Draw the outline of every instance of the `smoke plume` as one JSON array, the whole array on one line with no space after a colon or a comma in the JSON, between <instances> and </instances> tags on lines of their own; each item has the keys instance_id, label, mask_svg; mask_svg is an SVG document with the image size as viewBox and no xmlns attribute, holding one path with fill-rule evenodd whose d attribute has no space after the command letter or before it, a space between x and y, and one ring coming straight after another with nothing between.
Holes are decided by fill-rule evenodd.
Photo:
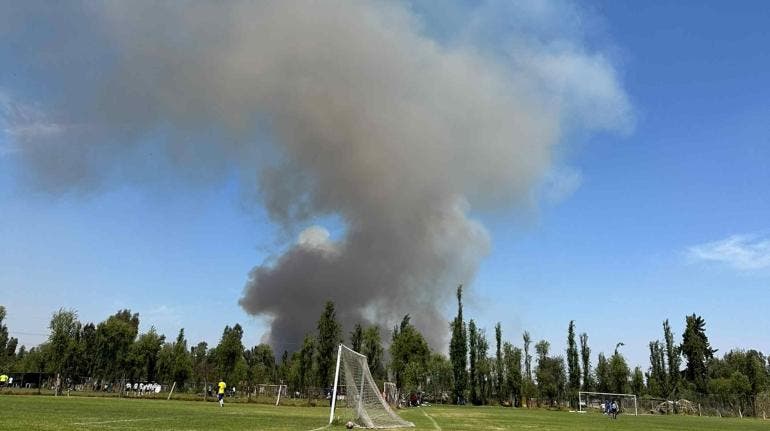
<instances>
[{"instance_id":1,"label":"smoke plume","mask_svg":"<svg viewBox=\"0 0 770 431\"><path fill-rule=\"evenodd\" d=\"M236 176L245 188L252 187L273 220L289 232L302 231L297 240L252 269L239 302L248 313L270 318L269 341L280 350L313 330L324 301L333 300L346 327L357 321L390 325L408 312L435 347L443 344L448 320L441 312L458 283L469 283L490 246L490 235L470 212L507 209L527 199L532 189L551 168L555 146L572 132L629 127L629 106L609 59L582 46L580 29L561 18L569 3L537 3L505 9L520 27L501 29L490 38L495 2L474 10L462 26L450 31L434 31L429 13L418 13L408 5L391 1L327 1L227 2L107 2L70 6L9 2L0 7L7 25L0 35L19 49L12 53L30 91L4 95L4 122L29 184L51 192L99 189L115 181L141 180L163 166L193 182L213 183ZM312 221L331 215L341 220L345 231L336 238ZM563 21L570 31L557 30Z\"/></svg>"}]
</instances>

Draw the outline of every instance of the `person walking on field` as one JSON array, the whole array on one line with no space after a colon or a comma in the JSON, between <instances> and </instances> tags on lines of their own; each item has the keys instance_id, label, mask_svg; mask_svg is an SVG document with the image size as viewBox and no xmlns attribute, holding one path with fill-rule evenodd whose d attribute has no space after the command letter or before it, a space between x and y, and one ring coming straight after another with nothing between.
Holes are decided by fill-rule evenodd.
<instances>
[{"instance_id":1,"label":"person walking on field","mask_svg":"<svg viewBox=\"0 0 770 431\"><path fill-rule=\"evenodd\" d=\"M611 404L610 411L611 416L613 419L617 419L617 418L619 407L616 401L614 399Z\"/></svg>"},{"instance_id":2,"label":"person walking on field","mask_svg":"<svg viewBox=\"0 0 770 431\"><path fill-rule=\"evenodd\" d=\"M224 381L220 381L217 386L218 386L218 398L220 406L221 407L223 407L226 384Z\"/></svg>"}]
</instances>

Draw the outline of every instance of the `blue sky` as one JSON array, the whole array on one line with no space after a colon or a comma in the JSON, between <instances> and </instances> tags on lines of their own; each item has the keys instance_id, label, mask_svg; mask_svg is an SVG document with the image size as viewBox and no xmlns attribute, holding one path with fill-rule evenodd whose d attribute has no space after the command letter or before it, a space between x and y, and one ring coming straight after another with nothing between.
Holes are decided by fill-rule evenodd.
<instances>
[{"instance_id":1,"label":"blue sky","mask_svg":"<svg viewBox=\"0 0 770 431\"><path fill-rule=\"evenodd\" d=\"M680 337L685 315L694 313L704 316L712 345L723 352L737 346L770 351L770 339L763 329L770 327L770 296L766 293L770 275L770 56L770 6L765 2L634 2L602 1L579 4L581 35L587 47L599 47L611 56L635 113L634 127L627 133L572 134L559 146L556 168L571 174L565 191L554 200L535 190L534 205L502 210L473 212L471 217L484 223L492 240L491 252L482 262L467 299L466 315L478 321L492 340L494 323L501 321L505 338L520 344L520 331L529 330L535 339L547 338L555 350L563 351L569 319L575 319L578 331L588 333L592 351L610 353L619 340L631 365L648 366L647 342L662 337L661 322L668 317ZM82 321L100 321L124 306L140 314L144 331L152 323L170 339L183 326L190 341L216 343L225 324L242 323L248 345L260 342L266 322L246 314L237 304L250 269L286 246L283 235L259 206L244 206L237 176L201 186L170 175L152 183L119 183L85 193L49 194L32 190L23 183L24 167L8 133L0 137L0 302L8 308L8 329L27 346L44 341L50 314L60 307L77 309ZM464 16L465 6L441 10L419 3L414 8L425 15L427 30L441 41ZM22 80L0 73L0 88L23 93ZM0 65L14 61L12 56L2 55ZM493 29L483 36L493 40L499 34ZM334 232L340 222L327 221Z\"/></svg>"}]
</instances>

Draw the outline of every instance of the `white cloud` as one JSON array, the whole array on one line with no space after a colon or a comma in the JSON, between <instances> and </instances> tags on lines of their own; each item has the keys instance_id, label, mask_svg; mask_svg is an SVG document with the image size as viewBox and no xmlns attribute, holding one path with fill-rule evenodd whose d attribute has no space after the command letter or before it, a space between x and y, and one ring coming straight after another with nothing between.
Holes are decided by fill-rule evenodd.
<instances>
[{"instance_id":1,"label":"white cloud","mask_svg":"<svg viewBox=\"0 0 770 431\"><path fill-rule=\"evenodd\" d=\"M770 237L759 235L733 235L725 239L689 247L686 254L692 259L698 261L716 262L726 264L733 268L744 271L757 270L770 268Z\"/></svg>"},{"instance_id":2,"label":"white cloud","mask_svg":"<svg viewBox=\"0 0 770 431\"><path fill-rule=\"evenodd\" d=\"M552 168L545 176L543 186L543 192L547 201L555 204L563 201L573 194L582 184L583 180L583 175L579 170L568 167L562 167L558 168Z\"/></svg>"},{"instance_id":3,"label":"white cloud","mask_svg":"<svg viewBox=\"0 0 770 431\"><path fill-rule=\"evenodd\" d=\"M14 100L7 92L0 88L0 156L13 154L20 151L20 143L30 140L39 140L54 137L66 132L67 126L51 121L40 109Z\"/></svg>"},{"instance_id":4,"label":"white cloud","mask_svg":"<svg viewBox=\"0 0 770 431\"><path fill-rule=\"evenodd\" d=\"M310 249L316 249L326 251L335 251L335 244L330 238L330 232L322 226L314 225L303 230L298 236L297 243L301 246Z\"/></svg>"}]
</instances>

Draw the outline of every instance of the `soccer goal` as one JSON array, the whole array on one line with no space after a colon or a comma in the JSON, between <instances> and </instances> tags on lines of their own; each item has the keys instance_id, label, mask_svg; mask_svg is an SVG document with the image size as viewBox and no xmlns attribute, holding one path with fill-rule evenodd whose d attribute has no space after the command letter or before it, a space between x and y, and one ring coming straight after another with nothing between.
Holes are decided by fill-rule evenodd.
<instances>
[{"instance_id":1,"label":"soccer goal","mask_svg":"<svg viewBox=\"0 0 770 431\"><path fill-rule=\"evenodd\" d=\"M278 406L282 397L285 397L287 394L287 385L280 385L262 384L258 384L254 391L255 398L267 398L275 400L275 405Z\"/></svg>"},{"instance_id":2,"label":"soccer goal","mask_svg":"<svg viewBox=\"0 0 770 431\"><path fill-rule=\"evenodd\" d=\"M338 350L329 423L333 423L337 401L344 401L344 408L340 409L339 418L344 421L351 421L360 427L371 428L383 428L414 427L413 423L404 420L395 413L388 403L383 397L370 373L366 356L340 344Z\"/></svg>"},{"instance_id":3,"label":"soccer goal","mask_svg":"<svg viewBox=\"0 0 770 431\"><path fill-rule=\"evenodd\" d=\"M633 394L625 394L582 391L578 393L579 397L579 412L584 413L588 411L593 411L602 412L606 411L606 404L616 401L619 407L620 413L634 415L638 415L637 396Z\"/></svg>"}]
</instances>

